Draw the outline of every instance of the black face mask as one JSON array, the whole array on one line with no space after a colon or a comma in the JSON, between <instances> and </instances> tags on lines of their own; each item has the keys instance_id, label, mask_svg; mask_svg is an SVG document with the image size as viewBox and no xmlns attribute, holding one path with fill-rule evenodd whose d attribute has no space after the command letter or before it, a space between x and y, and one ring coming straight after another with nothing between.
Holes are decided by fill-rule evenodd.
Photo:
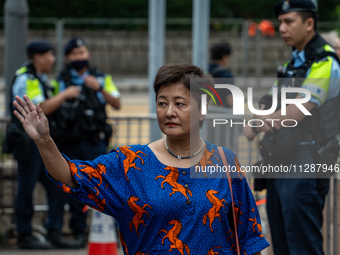
<instances>
[{"instance_id":1,"label":"black face mask","mask_svg":"<svg viewBox=\"0 0 340 255\"><path fill-rule=\"evenodd\" d=\"M83 69L83 68L88 66L89 65L89 61L87 60L78 60L70 62L70 66L76 70L79 71Z\"/></svg>"}]
</instances>

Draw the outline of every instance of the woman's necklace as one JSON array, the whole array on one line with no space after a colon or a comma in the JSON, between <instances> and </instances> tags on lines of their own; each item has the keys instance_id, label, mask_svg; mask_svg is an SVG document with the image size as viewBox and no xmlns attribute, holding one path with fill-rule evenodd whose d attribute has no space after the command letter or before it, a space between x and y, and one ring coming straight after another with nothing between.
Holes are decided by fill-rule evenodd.
<instances>
[{"instance_id":1,"label":"woman's necklace","mask_svg":"<svg viewBox=\"0 0 340 255\"><path fill-rule=\"evenodd\" d=\"M166 139L167 139L165 136L164 143L165 141L165 146L170 155L171 155L179 160L183 159L187 159L195 156L201 151L204 145L204 142L202 138L200 136L200 138L202 142L202 144L199 150L195 153L189 156L181 157L183 156L177 155L176 155L170 151L167 145Z\"/></svg>"}]
</instances>

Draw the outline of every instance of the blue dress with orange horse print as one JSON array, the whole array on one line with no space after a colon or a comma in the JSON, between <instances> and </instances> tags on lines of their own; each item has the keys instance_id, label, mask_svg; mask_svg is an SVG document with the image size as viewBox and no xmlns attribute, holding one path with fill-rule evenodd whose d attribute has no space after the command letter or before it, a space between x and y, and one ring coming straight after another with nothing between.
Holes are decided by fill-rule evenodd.
<instances>
[{"instance_id":1,"label":"blue dress with orange horse print","mask_svg":"<svg viewBox=\"0 0 340 255\"><path fill-rule=\"evenodd\" d=\"M125 254L181 255L196 254L236 254L236 250L231 210L231 195L227 178L207 178L205 173L200 173L202 178L194 178L190 168L178 168L162 164L147 145L133 145L120 147L92 161L71 160L65 156L69 163L73 177L78 185L76 188L71 188L62 183L55 181L58 186L70 195L91 207L116 218L119 225L120 235L123 249ZM240 247L240 253L250 255L260 251L269 245L261 233L261 223L258 211L252 194L245 177L239 173L232 180L233 196ZM215 165L222 162L216 146L207 142L206 151L198 165ZM237 169L241 168L237 158L230 150L224 148L228 164Z\"/></svg>"}]
</instances>

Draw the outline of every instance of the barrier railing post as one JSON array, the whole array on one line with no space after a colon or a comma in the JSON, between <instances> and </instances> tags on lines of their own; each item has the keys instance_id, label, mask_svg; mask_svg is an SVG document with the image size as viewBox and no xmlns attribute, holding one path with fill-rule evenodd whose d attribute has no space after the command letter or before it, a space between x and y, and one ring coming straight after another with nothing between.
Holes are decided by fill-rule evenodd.
<instances>
[{"instance_id":1,"label":"barrier railing post","mask_svg":"<svg viewBox=\"0 0 340 255\"><path fill-rule=\"evenodd\" d=\"M62 69L64 61L63 46L64 25L64 21L60 19L55 23L55 27L56 33L55 31L56 43L56 68L58 74Z\"/></svg>"},{"instance_id":2,"label":"barrier railing post","mask_svg":"<svg viewBox=\"0 0 340 255\"><path fill-rule=\"evenodd\" d=\"M338 254L338 249L337 245L338 239L338 203L337 205L338 199L338 180L337 178L333 178L333 196L334 206L333 210L334 214L333 219L333 229L334 233L333 240L333 253L334 255Z\"/></svg>"}]
</instances>

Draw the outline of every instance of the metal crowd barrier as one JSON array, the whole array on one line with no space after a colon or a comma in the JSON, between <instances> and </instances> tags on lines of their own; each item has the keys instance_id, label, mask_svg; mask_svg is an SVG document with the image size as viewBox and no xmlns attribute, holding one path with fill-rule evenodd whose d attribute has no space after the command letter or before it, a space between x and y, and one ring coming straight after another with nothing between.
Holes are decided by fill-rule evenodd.
<instances>
[{"instance_id":1,"label":"metal crowd barrier","mask_svg":"<svg viewBox=\"0 0 340 255\"><path fill-rule=\"evenodd\" d=\"M110 117L107 122L112 126L113 134L109 144L109 149L116 148L122 145L142 144L146 144L150 142L150 123L157 121L156 116L143 116L145 117L137 116L120 116L116 117Z\"/></svg>"},{"instance_id":2,"label":"metal crowd barrier","mask_svg":"<svg viewBox=\"0 0 340 255\"><path fill-rule=\"evenodd\" d=\"M211 108L213 112L208 113L202 128L201 134L202 138L206 139L210 142L225 146L229 148L238 155L241 164L252 164L257 161L259 157L255 143L248 142L244 137L242 131L242 125L236 125L232 128L219 126L212 132L206 126L215 118L233 119L236 121L242 121L242 117L236 120L230 113ZM133 116L129 117L117 117L109 118L108 122L112 125L113 135L110 141L109 149L130 144L145 144L150 142L150 123L156 121L156 116L146 116L144 117ZM13 159L12 155L4 154L1 149L0 156L0 222L9 221L6 226L15 225L14 218L14 204L16 189L16 163ZM338 250L337 246L338 240L338 180L336 177L332 177L330 191L327 197L324 213L324 225L322 232L324 239L324 248L327 255L338 255ZM5 135L5 130L9 120L5 118L0 118L0 146L2 146ZM47 205L35 205L35 211L46 211Z\"/></svg>"},{"instance_id":3,"label":"metal crowd barrier","mask_svg":"<svg viewBox=\"0 0 340 255\"><path fill-rule=\"evenodd\" d=\"M9 122L8 118L2 117L4 118L0 118L0 149L1 147L0 155L0 215L6 213L13 213L14 211L13 206L14 208L14 195L16 192L16 163L13 159L14 156L3 153L3 143L4 143L6 127Z\"/></svg>"}]
</instances>

